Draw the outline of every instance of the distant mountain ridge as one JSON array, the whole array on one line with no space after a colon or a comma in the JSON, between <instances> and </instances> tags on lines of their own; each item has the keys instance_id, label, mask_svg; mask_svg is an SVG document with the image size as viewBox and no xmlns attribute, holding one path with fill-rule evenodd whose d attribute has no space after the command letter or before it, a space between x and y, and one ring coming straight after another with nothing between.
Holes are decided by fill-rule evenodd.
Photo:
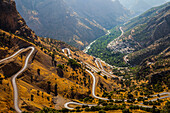
<instances>
[{"instance_id":1,"label":"distant mountain ridge","mask_svg":"<svg viewBox=\"0 0 170 113\"><path fill-rule=\"evenodd\" d=\"M168 0L119 0L123 6L130 10L135 14L133 15L138 15L153 7L161 5L165 3L166 2L168 2Z\"/></svg>"},{"instance_id":2,"label":"distant mountain ridge","mask_svg":"<svg viewBox=\"0 0 170 113\"><path fill-rule=\"evenodd\" d=\"M85 0L87 1L81 0L65 0L66 3L76 12L81 16L85 18L87 18L92 21L94 21L98 23L102 26L107 29L110 29L119 24L125 22L125 20L129 17L130 13L129 11L122 6L118 0L113 1L111 0Z\"/></svg>"},{"instance_id":3,"label":"distant mountain ridge","mask_svg":"<svg viewBox=\"0 0 170 113\"><path fill-rule=\"evenodd\" d=\"M18 10L22 16L26 21L29 27L34 30L37 35L51 38L64 41L80 49L82 49L88 45L91 42L95 40L106 33L106 31L105 27L107 28L111 28L120 23L124 21L127 17L126 13L128 13L129 14L127 10L123 8L119 2L113 2L110 0L104 1L106 0L94 1L96 0L84 1L86 4L89 3L89 8L86 7L84 8L80 4L80 7L84 9L82 11L81 8L79 11L75 9L72 5L67 2L63 0L28 0L15 0L17 5ZM102 9L98 8L99 6L95 9L96 6L95 6L94 2L101 4L109 4L109 7L106 8L107 10ZM87 12L88 16L84 16L83 12ZM119 10L114 8L115 7L120 8L122 11ZM96 20L99 19L102 18L101 21ZM90 8L94 9L95 10L89 10ZM94 19L89 17L94 16ZM80 0L77 0L75 3L78 1ZM105 14L106 12L106 15L102 15ZM100 12L103 11L102 13ZM98 15L93 15L96 14Z\"/></svg>"}]
</instances>

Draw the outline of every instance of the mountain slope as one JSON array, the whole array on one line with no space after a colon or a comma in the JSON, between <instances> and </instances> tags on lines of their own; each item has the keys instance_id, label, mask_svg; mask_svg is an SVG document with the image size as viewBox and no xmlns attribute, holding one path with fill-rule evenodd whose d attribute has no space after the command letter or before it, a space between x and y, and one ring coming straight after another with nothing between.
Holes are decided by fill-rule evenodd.
<instances>
[{"instance_id":1,"label":"mountain slope","mask_svg":"<svg viewBox=\"0 0 170 113\"><path fill-rule=\"evenodd\" d=\"M115 28L111 33L110 35L107 35L100 38L93 44L91 46L88 53L97 57L101 58L107 62L113 65L115 65L120 64L117 66L125 66L122 56L126 56L124 55L129 54L128 56L130 61L129 61L131 65L139 64L147 57L158 54L169 46L169 5L170 3L167 3L163 5L158 7L155 7L149 10L143 14L131 20L124 24L122 28L124 32L124 35L118 38L117 37L121 34L119 28L120 27Z\"/></svg>"},{"instance_id":2,"label":"mountain slope","mask_svg":"<svg viewBox=\"0 0 170 113\"><path fill-rule=\"evenodd\" d=\"M164 9L170 5L170 2L169 2L165 4L157 7L154 7L150 9L142 14L130 20L124 24L124 30L126 31L130 29L131 29L139 24L143 24L148 22L150 19L151 18L153 18L158 14Z\"/></svg>"},{"instance_id":3,"label":"mountain slope","mask_svg":"<svg viewBox=\"0 0 170 113\"><path fill-rule=\"evenodd\" d=\"M65 0L68 5L79 15L92 21L96 22L106 29L110 29L121 23L122 23L129 17L130 13L129 11L122 6L118 0L113 1L111 0L85 0L87 1L81 0Z\"/></svg>"},{"instance_id":4,"label":"mountain slope","mask_svg":"<svg viewBox=\"0 0 170 113\"><path fill-rule=\"evenodd\" d=\"M48 37L55 39L64 41L81 49L97 38L105 34L105 29L99 25L94 22L92 22L87 19L83 18L78 15L70 8L69 8L63 0L42 0L44 1L38 0L31 1L25 0L16 0L18 10L26 21L30 28L32 28L39 36Z\"/></svg>"},{"instance_id":5,"label":"mountain slope","mask_svg":"<svg viewBox=\"0 0 170 113\"><path fill-rule=\"evenodd\" d=\"M9 2L7 1L3 1L1 0L0 3L0 29L3 29L12 33L25 37L35 38L36 36L34 32L27 26L25 20L21 17L16 9L15 4L15 2L13 1Z\"/></svg>"},{"instance_id":6,"label":"mountain slope","mask_svg":"<svg viewBox=\"0 0 170 113\"><path fill-rule=\"evenodd\" d=\"M132 11L134 14L134 15L138 15L153 7L158 6L165 3L167 1L163 0L119 0L123 6L124 6L128 9Z\"/></svg>"},{"instance_id":7,"label":"mountain slope","mask_svg":"<svg viewBox=\"0 0 170 113\"><path fill-rule=\"evenodd\" d=\"M138 64L145 58L151 55L154 55L159 53L165 49L169 46L169 35L170 29L169 24L169 12L170 8L169 3L168 3L164 5L156 8L153 8L142 15L133 19L124 25L125 34L121 37L118 39L113 40L108 46L108 48L109 48L115 52L121 52L126 54L129 53L133 53L129 55L129 56L131 64ZM139 52L134 52L137 51ZM115 47L116 45L116 49Z\"/></svg>"},{"instance_id":8,"label":"mountain slope","mask_svg":"<svg viewBox=\"0 0 170 113\"><path fill-rule=\"evenodd\" d=\"M170 73L170 49L168 46L168 48L161 52L160 54L151 56L151 57L145 59L141 64L137 72L136 77L136 78L140 79L147 78L149 80L149 84L154 86L153 90L157 92L163 91L162 87L159 86L163 86L161 85L166 84L170 89L170 82L169 84L170 75L169 77Z\"/></svg>"},{"instance_id":9,"label":"mountain slope","mask_svg":"<svg viewBox=\"0 0 170 113\"><path fill-rule=\"evenodd\" d=\"M16 12L15 2L6 0L0 2L0 4L3 4L3 7L0 7L0 16L4 14L14 13L13 17L6 21L6 24L2 24L1 28L4 28L6 31L0 29L0 60L10 56L20 49L26 48L31 46L35 48L35 50L31 56L28 65L28 67L16 80L19 92L19 108L23 111L33 112L41 110L45 107L51 108L60 109L64 108L64 104L72 99L75 101L83 100L85 98L92 98L91 91L92 86L91 82L92 78L89 73L85 72L83 65L79 62L85 62L93 65L94 61L93 57L83 53L82 51L63 42L48 38L38 37L29 37L29 34L25 34L25 37L20 37L12 33L6 32L11 30L9 29L5 29L5 26L11 26L10 20L18 20L18 16L19 18L24 21L18 12ZM13 90L12 86L11 81L12 76L20 70L23 66L26 58L30 51L24 49L21 53L14 57L9 60L0 63L0 89L1 93L0 98L0 108L1 112L15 112L13 104ZM100 90L112 90L111 86L112 82L107 82L104 78L99 76L95 78L99 81L96 81L97 84L102 84L103 88L96 87L97 91L95 92L100 95ZM64 48L70 48L73 59L77 60L71 60L64 54L62 50ZM12 29L15 31L19 29L19 30L24 26L20 26ZM21 21L15 21L15 24L18 25ZM9 8L4 9L3 8L8 7L14 9L9 11ZM91 99L90 103L96 101ZM24 24L29 30L31 29Z\"/></svg>"}]
</instances>

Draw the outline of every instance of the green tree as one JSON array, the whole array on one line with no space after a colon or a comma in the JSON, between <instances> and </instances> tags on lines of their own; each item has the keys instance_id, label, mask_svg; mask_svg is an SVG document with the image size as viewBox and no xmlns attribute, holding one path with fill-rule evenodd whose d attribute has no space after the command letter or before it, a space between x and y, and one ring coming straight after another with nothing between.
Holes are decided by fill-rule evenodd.
<instances>
[{"instance_id":1,"label":"green tree","mask_svg":"<svg viewBox=\"0 0 170 113\"><path fill-rule=\"evenodd\" d=\"M0 84L2 84L3 78L0 78Z\"/></svg>"},{"instance_id":2,"label":"green tree","mask_svg":"<svg viewBox=\"0 0 170 113\"><path fill-rule=\"evenodd\" d=\"M55 55L53 53L51 57L52 57L52 65L54 65Z\"/></svg>"},{"instance_id":3,"label":"green tree","mask_svg":"<svg viewBox=\"0 0 170 113\"><path fill-rule=\"evenodd\" d=\"M59 95L58 94L57 89L57 84L55 84L55 96Z\"/></svg>"},{"instance_id":4,"label":"green tree","mask_svg":"<svg viewBox=\"0 0 170 113\"><path fill-rule=\"evenodd\" d=\"M133 99L133 95L132 94L128 94L128 99Z\"/></svg>"},{"instance_id":5,"label":"green tree","mask_svg":"<svg viewBox=\"0 0 170 113\"><path fill-rule=\"evenodd\" d=\"M107 76L105 75L104 76L104 77L107 81Z\"/></svg>"},{"instance_id":6,"label":"green tree","mask_svg":"<svg viewBox=\"0 0 170 113\"><path fill-rule=\"evenodd\" d=\"M64 67L64 65L58 64L57 67L61 69L65 68Z\"/></svg>"},{"instance_id":7,"label":"green tree","mask_svg":"<svg viewBox=\"0 0 170 113\"><path fill-rule=\"evenodd\" d=\"M68 109L64 108L63 107L61 111L64 112L64 113L70 111Z\"/></svg>"},{"instance_id":8,"label":"green tree","mask_svg":"<svg viewBox=\"0 0 170 113\"><path fill-rule=\"evenodd\" d=\"M54 66L56 67L57 62L58 61L54 60Z\"/></svg>"},{"instance_id":9,"label":"green tree","mask_svg":"<svg viewBox=\"0 0 170 113\"><path fill-rule=\"evenodd\" d=\"M101 71L100 71L98 72L96 73L100 75L101 75Z\"/></svg>"},{"instance_id":10,"label":"green tree","mask_svg":"<svg viewBox=\"0 0 170 113\"><path fill-rule=\"evenodd\" d=\"M31 101L34 101L34 95L31 95Z\"/></svg>"},{"instance_id":11,"label":"green tree","mask_svg":"<svg viewBox=\"0 0 170 113\"><path fill-rule=\"evenodd\" d=\"M99 113L107 113L103 110L100 110Z\"/></svg>"},{"instance_id":12,"label":"green tree","mask_svg":"<svg viewBox=\"0 0 170 113\"><path fill-rule=\"evenodd\" d=\"M40 75L40 69L37 69L37 74Z\"/></svg>"},{"instance_id":13,"label":"green tree","mask_svg":"<svg viewBox=\"0 0 170 113\"><path fill-rule=\"evenodd\" d=\"M41 95L39 94L40 92L38 89L37 92L37 96Z\"/></svg>"},{"instance_id":14,"label":"green tree","mask_svg":"<svg viewBox=\"0 0 170 113\"><path fill-rule=\"evenodd\" d=\"M33 76L31 74L31 84L33 81Z\"/></svg>"},{"instance_id":15,"label":"green tree","mask_svg":"<svg viewBox=\"0 0 170 113\"><path fill-rule=\"evenodd\" d=\"M75 71L76 68L80 68L82 66L73 59L69 59L68 61L68 65L70 65Z\"/></svg>"},{"instance_id":16,"label":"green tree","mask_svg":"<svg viewBox=\"0 0 170 113\"><path fill-rule=\"evenodd\" d=\"M51 90L51 82L49 81L47 82L48 86L47 93L50 94Z\"/></svg>"}]
</instances>

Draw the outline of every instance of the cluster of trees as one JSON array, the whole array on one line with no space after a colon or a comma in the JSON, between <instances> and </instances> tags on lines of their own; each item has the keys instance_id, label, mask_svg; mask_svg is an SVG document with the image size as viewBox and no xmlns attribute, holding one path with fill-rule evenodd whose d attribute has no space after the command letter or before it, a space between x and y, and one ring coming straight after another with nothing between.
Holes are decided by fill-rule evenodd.
<instances>
[{"instance_id":1,"label":"cluster of trees","mask_svg":"<svg viewBox=\"0 0 170 113\"><path fill-rule=\"evenodd\" d=\"M84 102L91 102L95 99L90 96L83 99Z\"/></svg>"},{"instance_id":2,"label":"cluster of trees","mask_svg":"<svg viewBox=\"0 0 170 113\"><path fill-rule=\"evenodd\" d=\"M130 104L129 109L133 110L131 109L135 109L134 110L138 109L142 110L153 113L160 113L162 111L158 109L156 109L156 106L151 107L153 108L140 107L135 105L131 105Z\"/></svg>"},{"instance_id":3,"label":"cluster of trees","mask_svg":"<svg viewBox=\"0 0 170 113\"><path fill-rule=\"evenodd\" d=\"M159 113L162 112L158 109L156 109L156 106L153 106L153 108L147 108L131 105L130 106L128 110L126 107L126 104L118 105L114 104L116 105L110 104L105 105L107 106L94 106L90 108L88 107L85 108L85 111L101 111L105 112L103 111L116 110L122 110L123 113L131 113L129 109L133 110L134 109L135 110L139 109L149 112L155 113Z\"/></svg>"},{"instance_id":4,"label":"cluster of trees","mask_svg":"<svg viewBox=\"0 0 170 113\"><path fill-rule=\"evenodd\" d=\"M64 65L58 64L57 67L61 69L64 69Z\"/></svg>"},{"instance_id":5,"label":"cluster of trees","mask_svg":"<svg viewBox=\"0 0 170 113\"><path fill-rule=\"evenodd\" d=\"M73 69L74 70L77 68L81 68L81 64L77 63L78 62L73 59L69 59L68 61L68 65L70 65Z\"/></svg>"},{"instance_id":6,"label":"cluster of trees","mask_svg":"<svg viewBox=\"0 0 170 113\"><path fill-rule=\"evenodd\" d=\"M126 66L128 65L124 63L123 58L124 54L120 53L113 53L111 50L107 49L107 45L114 39L118 37L121 33L119 29L118 31L116 27L114 29L113 27L111 34L103 36L96 40L97 41L93 44L92 45L88 52L88 54L92 55L96 57L100 58L108 63L112 65L119 66Z\"/></svg>"},{"instance_id":7,"label":"cluster of trees","mask_svg":"<svg viewBox=\"0 0 170 113\"><path fill-rule=\"evenodd\" d=\"M126 105L124 104L120 105L116 105L115 103L115 105L111 104L108 104L104 106L92 106L91 108L87 107L86 106L85 111L98 111L102 110L106 111L113 110L117 110L121 109L122 110L126 108ZM104 105L104 104L103 103L103 105Z\"/></svg>"}]
</instances>

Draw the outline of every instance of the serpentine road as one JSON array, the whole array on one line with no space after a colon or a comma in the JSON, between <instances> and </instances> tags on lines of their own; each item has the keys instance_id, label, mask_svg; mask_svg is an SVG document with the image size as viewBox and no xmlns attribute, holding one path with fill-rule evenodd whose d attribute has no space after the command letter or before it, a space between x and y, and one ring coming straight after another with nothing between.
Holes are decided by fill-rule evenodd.
<instances>
[{"instance_id":1,"label":"serpentine road","mask_svg":"<svg viewBox=\"0 0 170 113\"><path fill-rule=\"evenodd\" d=\"M0 63L4 63L3 62L12 58L19 54L21 52L25 50L27 50L31 49L31 51L27 57L26 56L24 67L18 72L14 75L13 76L11 80L13 86L14 100L14 107L17 112L20 113L22 112L19 107L18 102L18 90L16 82L16 79L18 76L19 75L27 68L30 56L32 55L35 49L34 47L29 47L27 48L23 48L19 50L14 54L9 57L5 58L1 60L0 59ZM86 69L87 72L91 75L93 79L92 92L93 97L99 99L104 100L108 100L110 99L104 98L102 98L95 95L95 91L96 79L94 75L90 71ZM96 106L98 105L92 104L84 104L76 102L69 102L65 104L64 107L71 110L75 108L72 108L68 106L69 104L80 105ZM163 93L158 94L161 96L162 95L167 95L168 93L168 96L158 98L161 99L168 98L170 97L170 93L169 92L165 92ZM64 50L67 50L68 52L69 58L71 58L70 54L71 56L71 54L70 50L68 48L62 49L64 53ZM141 106L144 107L151 108L151 106ZM158 99L151 99L153 100L149 100L151 101L155 101ZM100 62L100 64L102 69L104 70L101 64ZM152 96L156 96L158 95L154 95ZM127 101L126 99L125 101Z\"/></svg>"},{"instance_id":2,"label":"serpentine road","mask_svg":"<svg viewBox=\"0 0 170 113\"><path fill-rule=\"evenodd\" d=\"M121 32L121 35L118 37L114 39L118 39L124 35L124 31L123 31L122 27L119 28ZM107 48L111 47L114 42L114 40L110 42L107 46Z\"/></svg>"},{"instance_id":3,"label":"serpentine road","mask_svg":"<svg viewBox=\"0 0 170 113\"><path fill-rule=\"evenodd\" d=\"M1 63L14 57L22 51L24 49L21 49L19 50L14 54L8 57L1 60L0 59L0 63Z\"/></svg>"},{"instance_id":4,"label":"serpentine road","mask_svg":"<svg viewBox=\"0 0 170 113\"><path fill-rule=\"evenodd\" d=\"M27 47L29 48L25 48L21 49L11 56L4 59L0 60L0 64L1 63L9 59L14 57L18 54L25 49L28 50L26 49L31 49L31 51L27 57L26 58L24 67L18 72L14 75L13 76L11 80L13 86L14 100L14 107L17 112L20 113L22 112L19 107L18 102L18 90L17 86L16 81L17 76L19 75L27 68L29 59L33 52L34 52L35 48L33 47Z\"/></svg>"},{"instance_id":5,"label":"serpentine road","mask_svg":"<svg viewBox=\"0 0 170 113\"><path fill-rule=\"evenodd\" d=\"M95 62L98 68L100 69L100 68L97 62L98 60L96 58Z\"/></svg>"},{"instance_id":6,"label":"serpentine road","mask_svg":"<svg viewBox=\"0 0 170 113\"><path fill-rule=\"evenodd\" d=\"M100 59L96 59L95 62L97 66L100 70L98 72L101 71L103 73L101 74L102 76L106 75L108 77L116 78L117 77L105 71L102 65L101 60ZM98 63L99 62L99 64ZM99 66L99 65L101 65ZM103 74L105 74L103 75Z\"/></svg>"},{"instance_id":7,"label":"serpentine road","mask_svg":"<svg viewBox=\"0 0 170 113\"><path fill-rule=\"evenodd\" d=\"M68 107L69 104L76 105L82 105L83 106L84 105L91 106L89 107L94 106L98 106L95 104L84 104L76 102L68 102L64 104L64 107L68 109L73 110L75 108Z\"/></svg>"},{"instance_id":8,"label":"serpentine road","mask_svg":"<svg viewBox=\"0 0 170 113\"><path fill-rule=\"evenodd\" d=\"M96 79L94 75L88 70L86 69L87 72L91 75L93 79L92 92L92 96L95 98L103 100L108 100L110 99L104 98L102 98L95 95L95 91ZM64 104L64 107L71 110L75 109L68 106L70 104L79 105L83 105L94 106L98 106L94 104L94 105L89 104L85 104L74 102L68 102Z\"/></svg>"},{"instance_id":9,"label":"serpentine road","mask_svg":"<svg viewBox=\"0 0 170 113\"><path fill-rule=\"evenodd\" d=\"M98 99L105 100L110 100L106 98L102 98L95 95L95 89L96 85L95 87L96 83L96 79L94 75L93 75L91 71L90 73L90 71L86 69L86 70L93 78L92 93L93 97L94 97Z\"/></svg>"},{"instance_id":10,"label":"serpentine road","mask_svg":"<svg viewBox=\"0 0 170 113\"><path fill-rule=\"evenodd\" d=\"M86 69L87 72L91 75L93 79L92 92L92 96L95 98L103 100L111 100L107 98L105 98L99 97L95 95L96 79L93 73ZM64 107L68 109L73 110L74 108L68 106L69 104L76 105L83 105L94 106L98 106L94 104L86 104L75 102L68 102L64 104ZM170 97L170 93L168 92L164 92L159 94L160 96L164 95L168 95L169 96L161 97L155 99L149 100L152 101L156 101L158 99L162 99L169 98ZM95 67L93 67L87 63L85 63L87 67L91 69L96 72L98 72L98 68L97 70ZM138 105L136 106L148 108L152 108L152 106L140 105ZM105 73L105 71L100 61L101 60L98 60L101 68L102 68L102 72L103 70ZM69 49L67 48L66 47L67 52L68 50L69 58L71 54ZM97 66L99 69L100 70L99 66L97 62L97 59L95 62ZM158 95L152 95L154 97ZM127 102L127 100L123 100L126 102ZM114 101L117 99L111 99L114 100ZM63 51L64 53L64 48ZM142 104L144 103L139 103ZM67 57L67 54L66 55Z\"/></svg>"},{"instance_id":11,"label":"serpentine road","mask_svg":"<svg viewBox=\"0 0 170 113\"><path fill-rule=\"evenodd\" d=\"M69 48L66 48L62 49L62 50L64 54L66 49L68 53L70 59L72 59L70 49ZM66 56L68 55L66 54L65 54Z\"/></svg>"}]
</instances>

